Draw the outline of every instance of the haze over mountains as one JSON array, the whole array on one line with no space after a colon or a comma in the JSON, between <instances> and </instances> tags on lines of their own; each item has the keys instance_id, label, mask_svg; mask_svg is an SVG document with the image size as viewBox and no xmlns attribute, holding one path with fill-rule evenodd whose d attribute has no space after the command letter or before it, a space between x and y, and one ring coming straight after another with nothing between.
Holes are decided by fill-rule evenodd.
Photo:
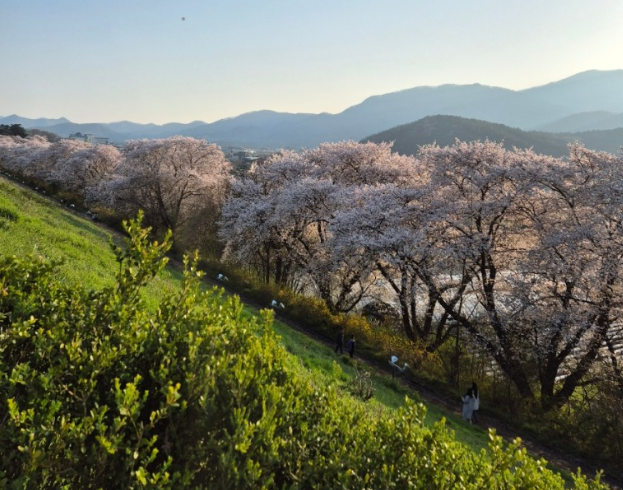
<instances>
[{"instance_id":1,"label":"haze over mountains","mask_svg":"<svg viewBox=\"0 0 623 490\"><path fill-rule=\"evenodd\" d=\"M519 91L477 84L465 85L443 85L436 87L417 87L389 94L373 96L337 114L281 113L267 110L248 113L210 123L199 121L186 124L176 123L161 125L128 122L77 124L64 119L27 119L16 115L0 118L0 124L21 124L27 128L45 129L66 138L72 132L90 133L120 143L129 139L169 137L176 134L206 139L222 146L244 146L260 148L291 148L312 147L324 142L346 140L360 140L397 126L411 123L431 115L449 115L501 124L526 131L534 130L571 133L599 130L610 130L592 138L612 146L623 142L611 143L610 138L619 138L619 132L611 130L623 127L623 70L603 71L591 70L550 84ZM570 136L566 135L560 141L568 141Z\"/></svg>"}]
</instances>

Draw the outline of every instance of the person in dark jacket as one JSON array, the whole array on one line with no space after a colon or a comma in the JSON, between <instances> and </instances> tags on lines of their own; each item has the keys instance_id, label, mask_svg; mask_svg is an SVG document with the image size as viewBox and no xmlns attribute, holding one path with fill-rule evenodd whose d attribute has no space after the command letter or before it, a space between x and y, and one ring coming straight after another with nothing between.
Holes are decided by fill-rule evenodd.
<instances>
[{"instance_id":1,"label":"person in dark jacket","mask_svg":"<svg viewBox=\"0 0 623 490\"><path fill-rule=\"evenodd\" d=\"M473 424L478 422L477 412L479 408L479 393L477 385L475 382L472 382L472 386L471 388L474 399L474 405L472 413L472 420Z\"/></svg>"},{"instance_id":2,"label":"person in dark jacket","mask_svg":"<svg viewBox=\"0 0 623 490\"><path fill-rule=\"evenodd\" d=\"M344 329L342 328L339 332L337 338L337 344L334 350L335 354L339 351L342 355L344 352L343 353L344 339Z\"/></svg>"},{"instance_id":3,"label":"person in dark jacket","mask_svg":"<svg viewBox=\"0 0 623 490\"><path fill-rule=\"evenodd\" d=\"M354 357L355 347L355 336L353 335L351 335L346 347L349 354L352 359Z\"/></svg>"}]
</instances>

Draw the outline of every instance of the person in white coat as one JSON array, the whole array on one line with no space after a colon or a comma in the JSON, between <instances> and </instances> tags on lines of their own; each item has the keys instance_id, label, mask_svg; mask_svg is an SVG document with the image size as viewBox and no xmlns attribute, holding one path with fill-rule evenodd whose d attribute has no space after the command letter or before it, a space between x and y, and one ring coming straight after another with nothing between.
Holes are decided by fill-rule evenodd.
<instances>
[{"instance_id":1,"label":"person in white coat","mask_svg":"<svg viewBox=\"0 0 623 490\"><path fill-rule=\"evenodd\" d=\"M462 398L463 405L462 408L462 417L466 422L472 423L472 419L474 407L475 400L471 386Z\"/></svg>"}]
</instances>

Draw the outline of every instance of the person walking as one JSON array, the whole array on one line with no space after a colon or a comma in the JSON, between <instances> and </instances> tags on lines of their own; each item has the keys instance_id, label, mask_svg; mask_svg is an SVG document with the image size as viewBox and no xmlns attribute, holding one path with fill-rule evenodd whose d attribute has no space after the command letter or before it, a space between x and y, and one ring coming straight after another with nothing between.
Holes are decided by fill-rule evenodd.
<instances>
[{"instance_id":1,"label":"person walking","mask_svg":"<svg viewBox=\"0 0 623 490\"><path fill-rule=\"evenodd\" d=\"M343 354L344 338L344 334L345 332L343 328L339 331L337 338L337 344L334 350L335 353L339 353Z\"/></svg>"},{"instance_id":2,"label":"person walking","mask_svg":"<svg viewBox=\"0 0 623 490\"><path fill-rule=\"evenodd\" d=\"M355 336L353 335L351 335L346 347L347 347L347 351L352 359L354 357L355 347Z\"/></svg>"},{"instance_id":3,"label":"person walking","mask_svg":"<svg viewBox=\"0 0 623 490\"><path fill-rule=\"evenodd\" d=\"M477 413L479 409L479 393L477 384L474 382L472 382L472 386L471 388L474 399L474 404L472 414L472 422L474 423L478 423L478 418Z\"/></svg>"},{"instance_id":4,"label":"person walking","mask_svg":"<svg viewBox=\"0 0 623 490\"><path fill-rule=\"evenodd\" d=\"M471 424L472 422L474 403L473 391L470 387L462 398L462 404L463 402L462 411L462 418Z\"/></svg>"}]
</instances>

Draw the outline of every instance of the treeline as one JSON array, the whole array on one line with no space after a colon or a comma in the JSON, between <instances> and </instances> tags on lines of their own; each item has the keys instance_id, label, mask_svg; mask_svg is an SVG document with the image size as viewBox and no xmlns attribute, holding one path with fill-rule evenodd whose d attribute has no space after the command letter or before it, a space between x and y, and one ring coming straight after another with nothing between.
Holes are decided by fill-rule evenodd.
<instances>
[{"instance_id":1,"label":"treeline","mask_svg":"<svg viewBox=\"0 0 623 490\"><path fill-rule=\"evenodd\" d=\"M168 229L172 230L178 248L185 250L200 248L202 252L218 253L218 245L215 238L216 224L220 209L228 191L231 166L219 148L202 140L180 137L156 140L138 140L128 142L121 150L111 145L92 145L83 141L63 139L52 143L39 135L27 139L6 137L0 139L0 165L5 171L42 186L49 186L67 200L90 208L113 211L117 221L135 216L139 209L144 211L146 224L152 227L157 235L162 236Z\"/></svg>"},{"instance_id":2,"label":"treeline","mask_svg":"<svg viewBox=\"0 0 623 490\"><path fill-rule=\"evenodd\" d=\"M36 129L29 129L27 130L19 124L14 124L10 125L0 124L0 136L18 136L24 138L31 136L41 136L51 142L59 141L60 137L53 133L47 131Z\"/></svg>"},{"instance_id":3,"label":"treeline","mask_svg":"<svg viewBox=\"0 0 623 490\"><path fill-rule=\"evenodd\" d=\"M10 125L0 124L0 135L7 136L18 136L24 138L28 136L28 132L19 124L14 124Z\"/></svg>"},{"instance_id":4,"label":"treeline","mask_svg":"<svg viewBox=\"0 0 623 490\"><path fill-rule=\"evenodd\" d=\"M406 407L393 411L373 411L328 387L320 386L302 372L296 372L270 329L271 315L250 320L235 297L222 302L215 291L202 292L196 263L187 260L183 286L150 312L144 305L140 289L164 267L170 236L151 244L139 220L128 225L127 247L113 247L119 265L115 284L101 290L70 286L59 280L55 265L33 257L0 257L0 403L4 414L0 423L0 483L3 488L159 489L382 488L445 489L568 488L563 479L546 468L545 461L532 459L517 443L504 447L501 438L492 434L488 452L475 453L456 442L441 422L428 429L424 424L425 408L407 400ZM605 489L598 479L588 482L579 472L573 476L574 489Z\"/></svg>"},{"instance_id":5,"label":"treeline","mask_svg":"<svg viewBox=\"0 0 623 490\"><path fill-rule=\"evenodd\" d=\"M424 146L414 158L392 154L390 145L348 142L323 145L300 153L284 152L252 167L246 175L233 180L221 151L216 146L188 138L131 142L121 151L109 146L93 146L65 140L52 144L36 137L0 139L0 166L14 173L54 183L82 197L86 203L110 208L120 217L130 217L143 208L147 222L160 235L171 228L179 250L197 248L215 254L224 246L224 256L269 283L321 298L333 314L368 313L381 320L383 331L402 332L395 342L435 355L448 370L439 377L456 375L463 358L482 366L477 375L485 392L496 376L509 380L508 400L511 408L554 424L580 447L614 461L622 455L623 426L618 415L623 407L623 374L620 357L623 334L619 319L622 313L623 199L623 158L571 145L568 158L552 158L524 150L508 150L492 142L457 143L450 147Z\"/></svg>"},{"instance_id":6,"label":"treeline","mask_svg":"<svg viewBox=\"0 0 623 490\"><path fill-rule=\"evenodd\" d=\"M389 327L402 329L403 343L436 355L437 376L452 380L478 378L489 400L504 398L509 411L531 422L539 431L570 440L586 455L621 466L623 427L619 415L623 407L622 330L620 321L623 303L623 157L571 145L566 159L543 156L527 150L505 150L502 145L489 142L457 143L449 147L423 146L414 158L392 154L389 145L347 143L327 144L301 153L283 153L256 167L235 182L223 209L219 232L226 245L225 257L250 266L267 282L275 282L322 298L333 312L380 312L377 318L395 320ZM510 383L503 397L492 391L502 378Z\"/></svg>"},{"instance_id":7,"label":"treeline","mask_svg":"<svg viewBox=\"0 0 623 490\"><path fill-rule=\"evenodd\" d=\"M316 292L335 311L350 311L366 302L382 299L394 306L406 338L423 343L430 352L440 349L461 327L513 382L521 397L538 401L545 411L563 406L588 379L609 378L623 391L623 381L615 353L621 342L623 226L622 158L573 146L567 159L547 157L528 151L506 151L499 144L475 142L445 147L425 146L416 158L393 155L388 144L329 143L301 154L284 153L255 168L235 183L224 207L220 233L226 244L226 256L255 266L265 279Z\"/></svg>"}]
</instances>

